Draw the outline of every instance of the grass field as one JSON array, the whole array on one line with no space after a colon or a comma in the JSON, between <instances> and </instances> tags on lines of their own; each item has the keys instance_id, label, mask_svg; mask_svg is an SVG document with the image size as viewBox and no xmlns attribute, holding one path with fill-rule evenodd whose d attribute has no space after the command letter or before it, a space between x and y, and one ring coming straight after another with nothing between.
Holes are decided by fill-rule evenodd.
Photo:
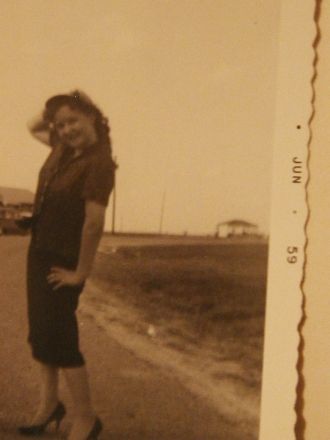
<instances>
[{"instance_id":1,"label":"grass field","mask_svg":"<svg viewBox=\"0 0 330 440\"><path fill-rule=\"evenodd\" d=\"M150 246L116 248L114 252L98 254L93 274L94 279L99 280L106 284L112 292L139 311L146 321L157 327L166 328L167 332L179 335L181 339L191 345L212 347L215 359L227 359L239 362L244 372L244 381L248 386L259 388L261 374L266 282L267 247L265 243L235 243L214 245L196 244L192 245Z\"/></svg>"}]
</instances>

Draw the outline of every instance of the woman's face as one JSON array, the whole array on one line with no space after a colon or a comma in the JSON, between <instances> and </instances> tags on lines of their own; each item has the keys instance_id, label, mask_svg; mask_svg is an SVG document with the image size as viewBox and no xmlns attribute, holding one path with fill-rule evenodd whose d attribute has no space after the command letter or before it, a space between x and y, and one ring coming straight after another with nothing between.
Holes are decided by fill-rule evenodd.
<instances>
[{"instance_id":1,"label":"woman's face","mask_svg":"<svg viewBox=\"0 0 330 440\"><path fill-rule=\"evenodd\" d=\"M95 119L93 115L87 115L79 110L73 109L68 105L64 105L57 110L54 117L54 127L59 138L62 143L77 150L82 150L94 144L97 140L97 134L95 128Z\"/></svg>"}]
</instances>

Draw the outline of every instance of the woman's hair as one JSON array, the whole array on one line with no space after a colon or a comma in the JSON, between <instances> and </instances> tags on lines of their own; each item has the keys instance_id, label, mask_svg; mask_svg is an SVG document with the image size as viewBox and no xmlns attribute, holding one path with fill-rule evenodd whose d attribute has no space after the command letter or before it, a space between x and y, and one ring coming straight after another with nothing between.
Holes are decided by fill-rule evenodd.
<instances>
[{"instance_id":1,"label":"woman's hair","mask_svg":"<svg viewBox=\"0 0 330 440\"><path fill-rule=\"evenodd\" d=\"M95 118L95 127L99 142L100 147L106 148L111 156L112 148L110 134L110 128L108 120L102 113L98 107L83 93L77 90L76 90L71 93L66 95L57 95L47 100L43 116L44 121L48 124L52 124L54 120L55 115L59 108L67 104L71 109L80 111L86 115L93 115ZM56 130L51 128L50 135L51 144L58 140Z\"/></svg>"}]
</instances>

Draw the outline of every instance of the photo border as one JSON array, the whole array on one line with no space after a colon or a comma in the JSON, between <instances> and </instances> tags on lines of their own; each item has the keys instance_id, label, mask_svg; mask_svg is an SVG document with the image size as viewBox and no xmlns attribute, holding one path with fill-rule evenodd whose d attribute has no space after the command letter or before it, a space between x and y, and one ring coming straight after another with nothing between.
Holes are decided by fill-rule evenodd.
<instances>
[{"instance_id":1,"label":"photo border","mask_svg":"<svg viewBox=\"0 0 330 440\"><path fill-rule=\"evenodd\" d=\"M297 416L295 409L297 396L296 391L298 380L297 362L300 339L299 325L302 318L303 295L301 285L304 276L306 237L305 227L308 216L308 207L306 197L306 187L308 180L308 170L307 166L310 136L309 124L313 110L312 105L313 90L311 82L314 75L313 63L315 55L313 45L316 34L316 26L314 21L315 1L311 0L302 2L298 0L288 2L282 0L281 9L275 126L272 188L271 225L268 274L265 334L259 440L295 439L294 429Z\"/></svg>"}]
</instances>

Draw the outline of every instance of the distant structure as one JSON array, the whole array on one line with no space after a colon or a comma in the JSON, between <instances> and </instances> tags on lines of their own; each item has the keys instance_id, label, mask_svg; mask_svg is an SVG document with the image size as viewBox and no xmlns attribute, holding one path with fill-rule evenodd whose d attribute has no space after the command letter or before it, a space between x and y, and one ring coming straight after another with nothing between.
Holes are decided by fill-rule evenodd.
<instances>
[{"instance_id":1,"label":"distant structure","mask_svg":"<svg viewBox=\"0 0 330 440\"><path fill-rule=\"evenodd\" d=\"M256 224L253 224L243 220L234 219L229 221L224 222L217 224L215 236L223 238L231 237L254 236L260 236L260 233Z\"/></svg>"},{"instance_id":2,"label":"distant structure","mask_svg":"<svg viewBox=\"0 0 330 440\"><path fill-rule=\"evenodd\" d=\"M32 215L34 199L34 195L31 191L24 189L16 188L0 187L0 234L8 232L14 232L17 230L17 226L15 224L15 220L25 217L28 217Z\"/></svg>"},{"instance_id":3,"label":"distant structure","mask_svg":"<svg viewBox=\"0 0 330 440\"><path fill-rule=\"evenodd\" d=\"M29 207L33 206L34 199L34 195L31 191L24 189L4 187L0 187L0 204L3 206L14 206L16 207L25 205Z\"/></svg>"}]
</instances>

